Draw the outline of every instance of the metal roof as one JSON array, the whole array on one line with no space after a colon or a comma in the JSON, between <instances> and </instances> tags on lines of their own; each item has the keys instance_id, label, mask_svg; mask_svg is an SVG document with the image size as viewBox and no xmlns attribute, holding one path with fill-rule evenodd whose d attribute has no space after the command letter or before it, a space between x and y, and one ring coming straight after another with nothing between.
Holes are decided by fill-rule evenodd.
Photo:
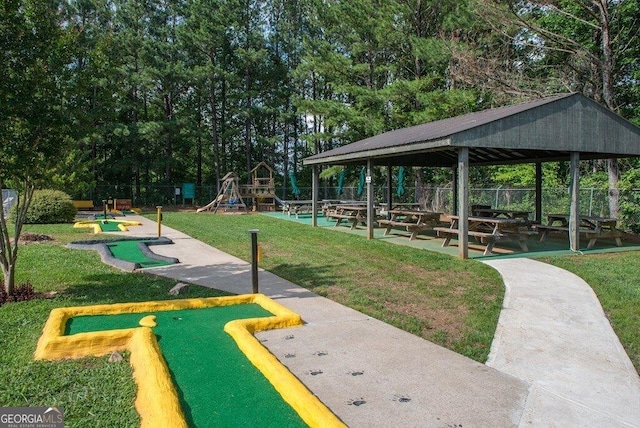
<instances>
[{"instance_id":1,"label":"metal roof","mask_svg":"<svg viewBox=\"0 0 640 428\"><path fill-rule=\"evenodd\" d=\"M387 132L303 159L305 165L324 164L360 164L369 159L379 165L434 166L452 166L458 161L458 148L469 147L469 164L480 165L522 163L541 161L567 160L570 152L580 152L580 159L640 156L640 128L581 94L574 93L558 95L515 105L492 109Z\"/></svg>"}]
</instances>

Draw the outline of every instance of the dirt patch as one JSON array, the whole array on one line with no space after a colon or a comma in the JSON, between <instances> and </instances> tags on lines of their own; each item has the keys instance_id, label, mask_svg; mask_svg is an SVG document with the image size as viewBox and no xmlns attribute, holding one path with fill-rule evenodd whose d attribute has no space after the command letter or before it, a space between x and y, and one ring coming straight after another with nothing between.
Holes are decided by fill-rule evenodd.
<instances>
[{"instance_id":1,"label":"dirt patch","mask_svg":"<svg viewBox=\"0 0 640 428\"><path fill-rule=\"evenodd\" d=\"M44 242L55 241L53 240L55 239L48 235L43 234L31 233L22 233L19 242L22 243L26 244L31 243Z\"/></svg>"}]
</instances>

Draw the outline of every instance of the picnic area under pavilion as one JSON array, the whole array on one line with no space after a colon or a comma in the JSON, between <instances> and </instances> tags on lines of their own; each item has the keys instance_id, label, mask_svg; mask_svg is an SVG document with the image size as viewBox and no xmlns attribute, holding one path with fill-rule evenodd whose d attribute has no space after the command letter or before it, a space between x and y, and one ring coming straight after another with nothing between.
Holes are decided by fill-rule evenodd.
<instances>
[{"instance_id":1,"label":"picnic area under pavilion","mask_svg":"<svg viewBox=\"0 0 640 428\"><path fill-rule=\"evenodd\" d=\"M305 158L304 165L312 166L312 225L317 226L319 174L321 165L366 165L367 177L371 177L373 166L386 166L388 173L388 205L392 206L391 173L393 166L452 167L454 176L454 213L457 217L458 256L468 258L469 236L469 166L534 163L536 171L535 223L540 224L542 211L542 162L570 160L570 189L571 203L567 226L571 251L580 251L579 160L619 158L640 156L640 128L606 108L578 93L558 95L505 107L492 109L387 132ZM367 200L367 237L373 240L375 219L373 182L367 178L366 188Z\"/></svg>"}]
</instances>

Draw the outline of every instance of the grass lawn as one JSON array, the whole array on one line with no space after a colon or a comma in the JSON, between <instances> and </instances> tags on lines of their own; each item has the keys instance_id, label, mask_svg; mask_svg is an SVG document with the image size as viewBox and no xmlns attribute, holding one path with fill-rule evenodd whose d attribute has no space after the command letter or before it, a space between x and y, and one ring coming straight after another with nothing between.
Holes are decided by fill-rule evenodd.
<instances>
[{"instance_id":1,"label":"grass lawn","mask_svg":"<svg viewBox=\"0 0 640 428\"><path fill-rule=\"evenodd\" d=\"M497 323L504 293L504 286L498 272L479 262L402 246L392 245L377 240L369 241L359 236L323 228L312 228L306 225L261 215L223 215L165 212L163 223L244 260L250 260L250 229L259 229L258 238L263 254L262 268L314 292L441 345L481 362L486 361Z\"/></svg>"},{"instance_id":2,"label":"grass lawn","mask_svg":"<svg viewBox=\"0 0 640 428\"><path fill-rule=\"evenodd\" d=\"M315 292L482 362L486 360L501 306L504 288L498 273L482 263L366 239L337 231L321 229L259 215L219 215L164 212L164 223L245 260L250 260L250 237L247 229L257 228L263 252L261 267ZM7 304L0 307L0 406L60 406L64 408L66 427L139 426L139 419L132 404L136 393L129 364L108 363L106 357L56 362L34 362L32 358L36 343L51 309L64 306L171 299L167 292L176 282L140 274L125 273L103 264L96 252L65 249L63 245L71 241L97 238L94 234L66 225L26 226L25 232L43 233L54 237L56 241L27 244L21 247L18 269L18 284L29 280L39 292L58 291L54 298ZM577 273L593 286L616 331L637 369L640 365L640 296L637 252L549 258L542 260ZM224 293L191 286L181 298L216 296Z\"/></svg>"},{"instance_id":3,"label":"grass lawn","mask_svg":"<svg viewBox=\"0 0 640 428\"><path fill-rule=\"evenodd\" d=\"M432 341L481 362L485 361L495 329L504 291L501 279L493 269L472 260L464 261L450 256L374 241L342 232L308 226L259 215L238 216L183 213L164 213L166 224L245 260L251 260L248 229L257 227L264 255L261 267L326 297ZM594 289L614 329L636 369L640 373L640 262L637 251L601 254L545 257L540 260L573 272L584 279Z\"/></svg>"}]
</instances>

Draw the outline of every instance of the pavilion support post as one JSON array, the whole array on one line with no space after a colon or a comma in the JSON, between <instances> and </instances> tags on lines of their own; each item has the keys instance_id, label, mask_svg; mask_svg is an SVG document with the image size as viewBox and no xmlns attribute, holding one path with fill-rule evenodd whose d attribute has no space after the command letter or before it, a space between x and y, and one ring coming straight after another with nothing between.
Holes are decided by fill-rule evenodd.
<instances>
[{"instance_id":1,"label":"pavilion support post","mask_svg":"<svg viewBox=\"0 0 640 428\"><path fill-rule=\"evenodd\" d=\"M391 213L388 212L392 209L392 200L393 196L392 187L392 166L389 164L387 167L387 219L391 219Z\"/></svg>"},{"instance_id":2,"label":"pavilion support post","mask_svg":"<svg viewBox=\"0 0 640 428\"><path fill-rule=\"evenodd\" d=\"M372 175L372 159L368 157L367 162L366 184L367 192L367 239L374 239L374 224L375 218L374 199L374 195Z\"/></svg>"},{"instance_id":3,"label":"pavilion support post","mask_svg":"<svg viewBox=\"0 0 640 428\"><path fill-rule=\"evenodd\" d=\"M570 250L578 252L580 247L579 237L580 212L579 187L579 168L580 156L579 152L570 152L570 175L571 179L570 188L570 201L571 199L569 222L569 230Z\"/></svg>"},{"instance_id":4,"label":"pavilion support post","mask_svg":"<svg viewBox=\"0 0 640 428\"><path fill-rule=\"evenodd\" d=\"M542 220L542 178L543 180L542 171L542 162L536 162L535 165L535 223L540 224Z\"/></svg>"},{"instance_id":5,"label":"pavilion support post","mask_svg":"<svg viewBox=\"0 0 640 428\"><path fill-rule=\"evenodd\" d=\"M458 199L459 201L458 194L458 166L456 165L452 167L452 213L456 216L458 213Z\"/></svg>"},{"instance_id":6,"label":"pavilion support post","mask_svg":"<svg viewBox=\"0 0 640 428\"><path fill-rule=\"evenodd\" d=\"M457 168L458 180L458 204L457 215L459 216L458 227L458 253L460 257L464 259L468 258L468 210L469 194L468 190L469 172L469 149L466 147L461 147L458 152L458 164Z\"/></svg>"},{"instance_id":7,"label":"pavilion support post","mask_svg":"<svg viewBox=\"0 0 640 428\"><path fill-rule=\"evenodd\" d=\"M313 165L312 168L312 227L317 227L318 211L318 204L319 182L319 168L317 165Z\"/></svg>"}]
</instances>

